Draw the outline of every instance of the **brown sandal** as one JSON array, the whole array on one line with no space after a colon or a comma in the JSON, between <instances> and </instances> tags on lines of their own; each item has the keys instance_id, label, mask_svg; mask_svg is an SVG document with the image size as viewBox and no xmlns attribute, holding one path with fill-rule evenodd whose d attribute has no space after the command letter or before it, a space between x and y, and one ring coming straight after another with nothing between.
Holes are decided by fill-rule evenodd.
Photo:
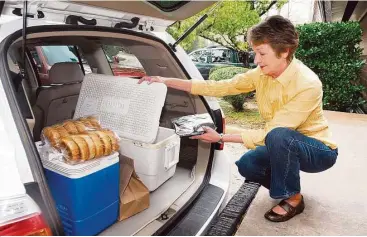
<instances>
[{"instance_id":1,"label":"brown sandal","mask_svg":"<svg viewBox=\"0 0 367 237\"><path fill-rule=\"evenodd\" d=\"M278 205L284 209L287 213L283 215L279 214L276 213L272 210L275 206L267 212L265 213L264 217L268 220L274 222L282 222L286 221L303 212L304 208L305 208L305 204L302 195L302 198L299 204L295 207L291 206L289 203L284 200L281 201Z\"/></svg>"}]
</instances>

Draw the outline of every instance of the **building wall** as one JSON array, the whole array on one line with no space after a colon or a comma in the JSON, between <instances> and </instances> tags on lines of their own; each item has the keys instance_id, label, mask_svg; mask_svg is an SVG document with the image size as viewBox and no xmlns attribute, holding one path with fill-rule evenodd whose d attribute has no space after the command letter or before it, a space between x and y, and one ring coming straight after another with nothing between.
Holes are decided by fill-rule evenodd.
<instances>
[{"instance_id":1,"label":"building wall","mask_svg":"<svg viewBox=\"0 0 367 237\"><path fill-rule=\"evenodd\" d=\"M363 53L363 55L367 55L367 17L365 17L360 21L360 25L363 30L362 38L361 47L364 48Z\"/></svg>"},{"instance_id":2,"label":"building wall","mask_svg":"<svg viewBox=\"0 0 367 237\"><path fill-rule=\"evenodd\" d=\"M323 21L320 5L319 6L318 1L314 1L313 8L313 15L312 22L321 22Z\"/></svg>"},{"instance_id":3,"label":"building wall","mask_svg":"<svg viewBox=\"0 0 367 237\"><path fill-rule=\"evenodd\" d=\"M263 15L263 18L274 15L281 15L286 18L290 20L295 25L308 23L312 22L313 17L313 13L314 1L312 0L289 0L281 9L277 9L274 7L267 12L267 14Z\"/></svg>"},{"instance_id":4,"label":"building wall","mask_svg":"<svg viewBox=\"0 0 367 237\"><path fill-rule=\"evenodd\" d=\"M361 46L363 49L363 56L362 56L367 62L367 17L361 18L360 25L363 30ZM365 64L362 70L361 77L361 84L365 86L366 90L362 93L365 100L367 100L367 64ZM367 106L365 103L363 110L364 108L364 111L367 111Z\"/></svg>"},{"instance_id":5,"label":"building wall","mask_svg":"<svg viewBox=\"0 0 367 237\"><path fill-rule=\"evenodd\" d=\"M331 22L332 19L331 18L332 15L331 10L331 2L328 0L314 0L313 3L312 22Z\"/></svg>"}]
</instances>

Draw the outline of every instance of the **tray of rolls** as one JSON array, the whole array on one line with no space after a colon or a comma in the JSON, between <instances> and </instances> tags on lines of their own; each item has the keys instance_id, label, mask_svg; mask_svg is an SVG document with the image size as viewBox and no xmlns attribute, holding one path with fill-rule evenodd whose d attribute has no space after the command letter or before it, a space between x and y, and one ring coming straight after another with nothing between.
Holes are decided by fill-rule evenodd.
<instances>
[{"instance_id":1,"label":"tray of rolls","mask_svg":"<svg viewBox=\"0 0 367 237\"><path fill-rule=\"evenodd\" d=\"M120 138L111 130L106 128L102 128L97 118L92 116L88 116L72 120L68 120L61 123L46 127L42 131L41 138L47 151L47 157L62 157L64 161L70 164L77 164L102 157L108 156L119 150L119 142Z\"/></svg>"}]
</instances>

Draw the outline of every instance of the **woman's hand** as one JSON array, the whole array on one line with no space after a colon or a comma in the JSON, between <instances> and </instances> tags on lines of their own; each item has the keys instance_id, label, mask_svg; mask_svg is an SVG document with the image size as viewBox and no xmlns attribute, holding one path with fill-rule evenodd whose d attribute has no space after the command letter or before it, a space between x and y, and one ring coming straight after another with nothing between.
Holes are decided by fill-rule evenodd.
<instances>
[{"instance_id":1,"label":"woman's hand","mask_svg":"<svg viewBox=\"0 0 367 237\"><path fill-rule=\"evenodd\" d=\"M190 139L198 139L204 141L202 142L211 143L215 143L219 141L220 139L220 135L213 129L209 127L203 127L203 128L205 132L204 134L190 137Z\"/></svg>"},{"instance_id":2,"label":"woman's hand","mask_svg":"<svg viewBox=\"0 0 367 237\"><path fill-rule=\"evenodd\" d=\"M150 84L154 82L160 83L164 83L166 78L158 76L145 76L141 78L138 82L138 84L140 84L145 81L147 81L148 84Z\"/></svg>"},{"instance_id":3,"label":"woman's hand","mask_svg":"<svg viewBox=\"0 0 367 237\"><path fill-rule=\"evenodd\" d=\"M166 77L156 76L143 76L138 82L138 84L140 84L145 81L149 84L154 83L152 82L158 83L162 83L166 85L168 87L173 88L179 90L185 91L189 93L191 92L191 84L192 84L191 80L186 80L175 78Z\"/></svg>"}]
</instances>

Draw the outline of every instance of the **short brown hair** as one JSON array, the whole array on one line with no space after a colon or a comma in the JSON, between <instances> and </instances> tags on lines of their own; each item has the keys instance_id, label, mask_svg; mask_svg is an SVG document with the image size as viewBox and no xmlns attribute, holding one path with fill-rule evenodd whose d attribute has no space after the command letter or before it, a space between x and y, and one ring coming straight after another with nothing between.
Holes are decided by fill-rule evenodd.
<instances>
[{"instance_id":1,"label":"short brown hair","mask_svg":"<svg viewBox=\"0 0 367 237\"><path fill-rule=\"evenodd\" d=\"M255 45L258 45L266 43L272 47L276 53L279 58L280 54L286 52L289 48L289 54L286 61L291 61L296 50L298 46L299 41L298 34L293 24L287 19L279 15L275 15L267 18L262 22L250 29L247 36L247 41Z\"/></svg>"}]
</instances>

